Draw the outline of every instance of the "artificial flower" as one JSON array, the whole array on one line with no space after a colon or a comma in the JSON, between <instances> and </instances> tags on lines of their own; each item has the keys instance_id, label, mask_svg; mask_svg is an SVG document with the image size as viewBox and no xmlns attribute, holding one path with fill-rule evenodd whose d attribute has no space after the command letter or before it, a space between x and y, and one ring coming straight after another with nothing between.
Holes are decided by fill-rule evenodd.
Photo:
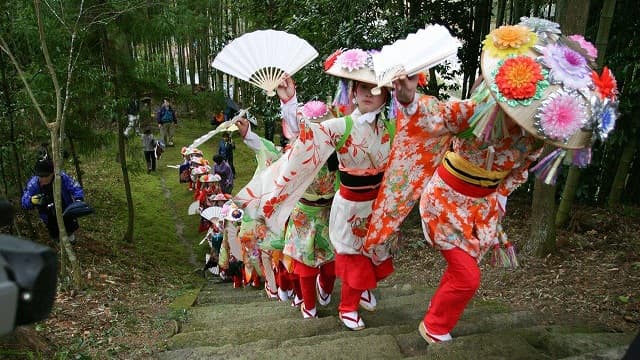
<instances>
[{"instance_id":1,"label":"artificial flower","mask_svg":"<svg viewBox=\"0 0 640 360\"><path fill-rule=\"evenodd\" d=\"M551 95L543 102L536 115L536 125L539 131L549 139L565 141L585 125L586 119L585 105L576 95L561 90Z\"/></svg>"},{"instance_id":2,"label":"artificial flower","mask_svg":"<svg viewBox=\"0 0 640 360\"><path fill-rule=\"evenodd\" d=\"M587 54L589 56L594 59L598 58L597 57L597 49L592 43L585 39L582 35L576 34L574 35L568 36L569 39L577 43Z\"/></svg>"},{"instance_id":3,"label":"artificial flower","mask_svg":"<svg viewBox=\"0 0 640 360\"><path fill-rule=\"evenodd\" d=\"M324 71L327 71L332 67L336 60L338 56L342 54L343 52L343 50L342 49L338 49L327 58L324 63Z\"/></svg>"},{"instance_id":4,"label":"artificial flower","mask_svg":"<svg viewBox=\"0 0 640 360\"><path fill-rule=\"evenodd\" d=\"M609 68L605 66L602 71L602 73L600 76L596 71L592 71L591 76L593 82L598 93L602 99L609 98L607 99L615 100L617 97L617 82L613 74Z\"/></svg>"},{"instance_id":5,"label":"artificial flower","mask_svg":"<svg viewBox=\"0 0 640 360\"><path fill-rule=\"evenodd\" d=\"M550 70L550 76L552 83L562 83L566 88L573 89L578 89L586 87L591 84L590 69L585 58L577 52L567 47L557 44L552 44L545 47L543 51L543 62Z\"/></svg>"},{"instance_id":6,"label":"artificial flower","mask_svg":"<svg viewBox=\"0 0 640 360\"><path fill-rule=\"evenodd\" d=\"M360 69L366 65L366 62L369 55L364 51L360 49L352 49L345 51L337 57L337 61L339 65L343 68L347 69L349 72Z\"/></svg>"},{"instance_id":7,"label":"artificial flower","mask_svg":"<svg viewBox=\"0 0 640 360\"><path fill-rule=\"evenodd\" d=\"M491 56L503 58L509 55L516 55L524 53L532 47L537 42L537 35L525 26L515 25L513 26L502 26L494 30L488 34L483 42L484 46L483 49L488 52Z\"/></svg>"},{"instance_id":8,"label":"artificial flower","mask_svg":"<svg viewBox=\"0 0 640 360\"><path fill-rule=\"evenodd\" d=\"M542 32L546 32L556 34L561 34L560 26L559 24L545 19L534 17L521 17L519 25L525 26L529 28L533 31L537 33Z\"/></svg>"},{"instance_id":9,"label":"artificial flower","mask_svg":"<svg viewBox=\"0 0 640 360\"><path fill-rule=\"evenodd\" d=\"M542 67L533 59L527 56L518 56L506 59L498 69L495 78L495 82L501 94L508 99L522 100L531 98L536 95L538 82L545 79L542 73Z\"/></svg>"},{"instance_id":10,"label":"artificial flower","mask_svg":"<svg viewBox=\"0 0 640 360\"><path fill-rule=\"evenodd\" d=\"M614 128L618 116L617 107L617 103L607 98L603 99L595 96L591 98L591 112L592 116L591 121L593 129L600 140L605 141L610 133Z\"/></svg>"},{"instance_id":11,"label":"artificial flower","mask_svg":"<svg viewBox=\"0 0 640 360\"><path fill-rule=\"evenodd\" d=\"M311 119L320 119L328 113L328 107L324 102L316 100L306 102L302 108L302 113L306 118Z\"/></svg>"}]
</instances>

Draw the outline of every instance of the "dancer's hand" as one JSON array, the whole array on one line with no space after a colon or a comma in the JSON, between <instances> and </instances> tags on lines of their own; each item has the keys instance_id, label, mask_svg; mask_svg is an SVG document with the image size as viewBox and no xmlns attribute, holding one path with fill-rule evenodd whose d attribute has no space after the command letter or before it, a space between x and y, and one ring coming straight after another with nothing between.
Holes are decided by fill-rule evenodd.
<instances>
[{"instance_id":1,"label":"dancer's hand","mask_svg":"<svg viewBox=\"0 0 640 360\"><path fill-rule=\"evenodd\" d=\"M416 92L418 81L418 76L416 75L410 76L402 75L392 82L395 90L395 94L398 101L402 104L408 104L412 102L414 98Z\"/></svg>"},{"instance_id":2,"label":"dancer's hand","mask_svg":"<svg viewBox=\"0 0 640 360\"><path fill-rule=\"evenodd\" d=\"M249 130L250 130L250 122L245 118L241 118L236 121L235 125L238 127L241 137L244 138Z\"/></svg>"},{"instance_id":3,"label":"dancer's hand","mask_svg":"<svg viewBox=\"0 0 640 360\"><path fill-rule=\"evenodd\" d=\"M285 77L276 89L276 93L277 93L281 101L284 103L288 102L296 93L295 83L292 78L287 75Z\"/></svg>"}]
</instances>

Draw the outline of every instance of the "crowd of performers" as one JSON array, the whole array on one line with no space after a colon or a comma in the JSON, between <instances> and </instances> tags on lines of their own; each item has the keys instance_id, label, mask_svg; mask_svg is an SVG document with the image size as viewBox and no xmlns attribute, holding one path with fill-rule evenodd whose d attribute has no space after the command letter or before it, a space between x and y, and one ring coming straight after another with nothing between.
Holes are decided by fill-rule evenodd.
<instances>
[{"instance_id":1,"label":"crowd of performers","mask_svg":"<svg viewBox=\"0 0 640 360\"><path fill-rule=\"evenodd\" d=\"M335 96L334 108L313 100L300 107L294 82L289 77L276 89L281 101L283 131L290 141L290 147L280 150L270 142L254 134L247 119L234 120L246 145L255 151L259 163L252 180L222 207L244 211L240 223L225 219L225 224L204 224L211 229L227 228L227 220L239 232L232 235L241 252L242 284L260 285L261 278L267 296L299 306L303 318L317 318L317 306L326 306L331 300L336 277L342 281L338 309L340 320L349 330L366 328L359 309L376 310L377 300L372 291L380 281L393 273L393 255L398 249L398 227L414 205L419 204L425 240L441 253L448 264L417 330L428 343L452 340L451 334L466 306L480 285L479 262L502 236L500 222L506 207L506 198L534 172L552 181L561 160L571 158L575 164L586 166L589 160L589 145L596 140L605 140L616 118L617 89L612 73L606 68L599 73L592 69L595 48L582 38L562 36L557 24L542 19L525 18L520 25L504 26L493 31L484 42L481 67L484 75L476 84L472 99L442 101L416 92L420 76L401 76L386 87L378 88L368 52L361 49L339 50L325 60L325 73L342 78L339 93ZM558 149L541 159L544 143L558 146ZM209 191L200 181L192 180L198 191ZM221 270L228 271L228 264L219 262Z\"/></svg>"}]
</instances>

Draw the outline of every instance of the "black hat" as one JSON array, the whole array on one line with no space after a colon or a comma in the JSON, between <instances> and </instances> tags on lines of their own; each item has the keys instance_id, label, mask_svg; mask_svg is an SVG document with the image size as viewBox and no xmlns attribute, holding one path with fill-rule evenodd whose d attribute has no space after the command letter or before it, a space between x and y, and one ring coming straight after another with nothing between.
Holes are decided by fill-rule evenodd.
<instances>
[{"instance_id":1,"label":"black hat","mask_svg":"<svg viewBox=\"0 0 640 360\"><path fill-rule=\"evenodd\" d=\"M42 159L37 161L35 165L35 175L41 177L45 177L53 173L54 171L54 167L53 163L50 159L46 158L48 159Z\"/></svg>"}]
</instances>

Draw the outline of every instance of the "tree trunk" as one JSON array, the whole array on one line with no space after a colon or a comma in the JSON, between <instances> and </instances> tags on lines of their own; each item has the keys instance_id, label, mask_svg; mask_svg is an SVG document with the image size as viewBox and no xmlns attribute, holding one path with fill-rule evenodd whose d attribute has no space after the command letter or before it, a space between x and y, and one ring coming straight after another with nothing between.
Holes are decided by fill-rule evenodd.
<instances>
[{"instance_id":1,"label":"tree trunk","mask_svg":"<svg viewBox=\"0 0 640 360\"><path fill-rule=\"evenodd\" d=\"M134 220L135 218L133 201L129 176L128 171L124 130L124 126L122 117L118 116L119 110L118 108L112 110L112 120L116 121L118 125L117 127L118 139L118 148L120 155L120 162L127 203L128 216L127 229L123 236L123 240L129 243L133 243L134 225Z\"/></svg>"},{"instance_id":2,"label":"tree trunk","mask_svg":"<svg viewBox=\"0 0 640 360\"><path fill-rule=\"evenodd\" d=\"M629 173L634 155L636 151L637 144L637 140L635 136L632 136L628 143L624 147L619 161L618 166L611 188L608 198L608 207L613 210L619 208L624 190L629 178ZM635 119L638 117L634 116L632 117Z\"/></svg>"},{"instance_id":3,"label":"tree trunk","mask_svg":"<svg viewBox=\"0 0 640 360\"><path fill-rule=\"evenodd\" d=\"M522 248L525 253L538 256L545 256L555 250L556 239L555 216L555 186L547 185L543 181L536 179L534 187L530 233L529 237ZM550 145L546 145L541 158L552 152L555 148Z\"/></svg>"},{"instance_id":4,"label":"tree trunk","mask_svg":"<svg viewBox=\"0 0 640 360\"><path fill-rule=\"evenodd\" d=\"M80 185L83 188L82 173L80 166L80 162L79 158L75 149L75 146L73 140L71 136L67 136L69 143L71 155L73 160L76 174L76 179Z\"/></svg>"},{"instance_id":5,"label":"tree trunk","mask_svg":"<svg viewBox=\"0 0 640 360\"><path fill-rule=\"evenodd\" d=\"M569 218L569 214L575 199L576 189L579 183L581 173L579 167L571 166L569 172L567 180L563 192L556 219L556 226L565 226ZM596 42L598 49L598 56L597 63L601 66L604 62L612 18L616 0L605 0L601 14ZM581 33L585 32L583 28ZM588 9L588 1L587 6Z\"/></svg>"},{"instance_id":6,"label":"tree trunk","mask_svg":"<svg viewBox=\"0 0 640 360\"><path fill-rule=\"evenodd\" d=\"M507 0L498 0L497 10L496 19L496 27L502 26L503 25L505 20L505 16L506 4Z\"/></svg>"},{"instance_id":7,"label":"tree trunk","mask_svg":"<svg viewBox=\"0 0 640 360\"><path fill-rule=\"evenodd\" d=\"M555 194L556 186L545 185L542 181L536 180L534 189L533 210L532 222L531 227L530 242L537 245L536 255L541 256L546 255L555 249L556 239L556 234L555 227L556 221ZM588 15L588 1L576 0L566 0L564 3L565 7L557 17L565 34L585 33L584 32ZM554 147L546 144L543 156L553 151Z\"/></svg>"}]
</instances>

